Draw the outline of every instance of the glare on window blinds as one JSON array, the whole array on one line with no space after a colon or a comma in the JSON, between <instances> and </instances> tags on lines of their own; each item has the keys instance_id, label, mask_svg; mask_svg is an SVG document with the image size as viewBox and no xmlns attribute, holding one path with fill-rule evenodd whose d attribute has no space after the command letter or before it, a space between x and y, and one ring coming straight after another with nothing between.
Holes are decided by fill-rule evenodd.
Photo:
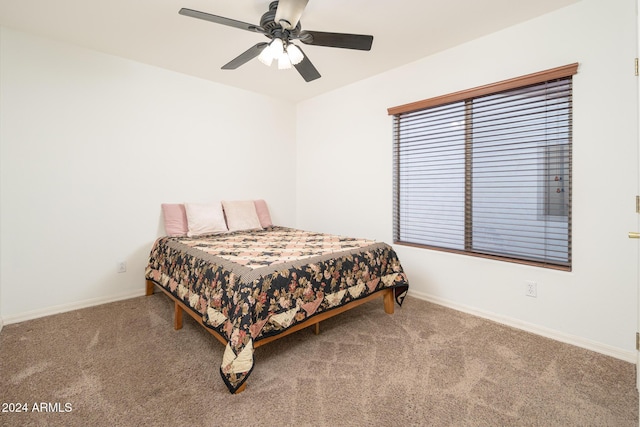
<instances>
[{"instance_id":1,"label":"glare on window blinds","mask_svg":"<svg viewBox=\"0 0 640 427\"><path fill-rule=\"evenodd\" d=\"M396 242L432 247L541 264L568 267L571 261L571 151L572 129L572 79L568 76L507 90L459 100L445 104L394 115L394 238Z\"/></svg>"}]
</instances>

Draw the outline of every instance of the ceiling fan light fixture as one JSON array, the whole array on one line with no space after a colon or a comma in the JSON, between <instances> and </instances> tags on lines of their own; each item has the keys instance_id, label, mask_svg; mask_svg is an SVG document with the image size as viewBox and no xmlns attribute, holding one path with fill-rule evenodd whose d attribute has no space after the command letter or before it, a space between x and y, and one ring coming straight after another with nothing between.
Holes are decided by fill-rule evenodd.
<instances>
[{"instance_id":1,"label":"ceiling fan light fixture","mask_svg":"<svg viewBox=\"0 0 640 427\"><path fill-rule=\"evenodd\" d=\"M285 51L284 40L278 37L275 37L270 44L270 48L272 49L274 57L280 57Z\"/></svg>"},{"instance_id":2,"label":"ceiling fan light fixture","mask_svg":"<svg viewBox=\"0 0 640 427\"><path fill-rule=\"evenodd\" d=\"M289 57L286 53L285 53L278 58L278 69L282 70L285 69L290 69L292 66L292 62Z\"/></svg>"},{"instance_id":3,"label":"ceiling fan light fixture","mask_svg":"<svg viewBox=\"0 0 640 427\"><path fill-rule=\"evenodd\" d=\"M278 38L274 38L269 44L261 53L258 58L262 63L270 67L274 59L278 59L284 55L285 55L284 44L282 39Z\"/></svg>"},{"instance_id":4,"label":"ceiling fan light fixture","mask_svg":"<svg viewBox=\"0 0 640 427\"><path fill-rule=\"evenodd\" d=\"M304 58L304 55L300 49L295 45L291 43L287 46L286 50L291 63L291 64L296 65L300 63Z\"/></svg>"},{"instance_id":5,"label":"ceiling fan light fixture","mask_svg":"<svg viewBox=\"0 0 640 427\"><path fill-rule=\"evenodd\" d=\"M273 59L272 53L268 45L260 54L258 57L259 61L268 66L271 66Z\"/></svg>"}]
</instances>

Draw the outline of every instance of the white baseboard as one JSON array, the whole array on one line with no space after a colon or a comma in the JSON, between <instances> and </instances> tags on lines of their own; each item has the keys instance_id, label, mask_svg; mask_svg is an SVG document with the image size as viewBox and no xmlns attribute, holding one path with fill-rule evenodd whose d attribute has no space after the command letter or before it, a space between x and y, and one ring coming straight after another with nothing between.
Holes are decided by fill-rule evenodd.
<instances>
[{"instance_id":1,"label":"white baseboard","mask_svg":"<svg viewBox=\"0 0 640 427\"><path fill-rule=\"evenodd\" d=\"M7 325L52 315L89 307L108 303L137 297L145 295L145 288L136 291L105 297L101 297L55 306L7 316L0 318L0 331L2 324Z\"/></svg>"},{"instance_id":2,"label":"white baseboard","mask_svg":"<svg viewBox=\"0 0 640 427\"><path fill-rule=\"evenodd\" d=\"M409 290L408 295L420 299L463 312L500 323L509 326L552 339L606 355L635 364L637 363L637 357L635 351L628 351L593 341L580 337L568 334L516 319L489 312L482 311L472 307L459 304L437 297Z\"/></svg>"}]
</instances>

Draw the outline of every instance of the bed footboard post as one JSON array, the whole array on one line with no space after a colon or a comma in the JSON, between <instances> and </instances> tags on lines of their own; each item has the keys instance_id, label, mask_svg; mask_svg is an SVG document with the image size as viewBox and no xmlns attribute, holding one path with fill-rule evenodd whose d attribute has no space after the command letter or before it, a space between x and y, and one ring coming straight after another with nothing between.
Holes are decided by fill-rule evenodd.
<instances>
[{"instance_id":1,"label":"bed footboard post","mask_svg":"<svg viewBox=\"0 0 640 427\"><path fill-rule=\"evenodd\" d=\"M146 290L145 295L148 296L153 295L154 293L154 289L155 285L153 281L150 280L146 280Z\"/></svg>"},{"instance_id":2,"label":"bed footboard post","mask_svg":"<svg viewBox=\"0 0 640 427\"><path fill-rule=\"evenodd\" d=\"M388 289L384 291L383 299L384 309L385 313L389 314L393 314L394 312L394 290L392 289Z\"/></svg>"},{"instance_id":3,"label":"bed footboard post","mask_svg":"<svg viewBox=\"0 0 640 427\"><path fill-rule=\"evenodd\" d=\"M183 323L183 311L181 307L177 301L175 302L174 315L174 330L178 330L182 329Z\"/></svg>"}]
</instances>

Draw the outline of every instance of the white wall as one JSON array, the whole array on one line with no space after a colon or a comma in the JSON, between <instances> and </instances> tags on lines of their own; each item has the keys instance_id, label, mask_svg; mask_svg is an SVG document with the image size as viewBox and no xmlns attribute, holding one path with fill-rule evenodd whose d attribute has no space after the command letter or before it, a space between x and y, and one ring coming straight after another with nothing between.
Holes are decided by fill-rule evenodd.
<instances>
[{"instance_id":1,"label":"white wall","mask_svg":"<svg viewBox=\"0 0 640 427\"><path fill-rule=\"evenodd\" d=\"M409 278L412 294L635 362L635 334L637 322L638 242L627 239L627 232L637 228L635 205L638 176L637 93L632 61L636 54L636 13L634 0L584 0L579 3L350 86L299 104L297 138L298 159L297 224L300 228L370 237L392 242L392 119L386 113L386 108L495 82L579 61L579 71L574 80L573 235L573 272L562 272L401 246L395 246ZM538 298L525 297L524 284L528 279L538 282Z\"/></svg>"},{"instance_id":2,"label":"white wall","mask_svg":"<svg viewBox=\"0 0 640 427\"><path fill-rule=\"evenodd\" d=\"M264 198L268 202L275 224L295 225L295 184L290 178L295 160L295 123L278 112L289 105L281 101L107 55L0 28L0 314L5 323L144 293L144 269L153 240L162 233L160 204L164 202L203 202L224 199ZM116 274L116 263L126 260L128 272Z\"/></svg>"}]
</instances>

